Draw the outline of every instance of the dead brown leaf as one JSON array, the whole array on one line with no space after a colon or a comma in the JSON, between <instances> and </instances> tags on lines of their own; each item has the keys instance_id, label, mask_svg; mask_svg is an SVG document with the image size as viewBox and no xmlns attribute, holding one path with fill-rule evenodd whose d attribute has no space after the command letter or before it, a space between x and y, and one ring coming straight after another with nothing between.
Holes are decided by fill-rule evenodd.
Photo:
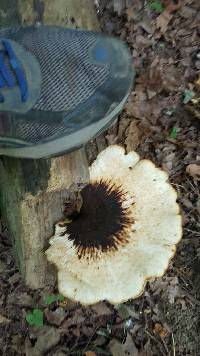
<instances>
[{"instance_id":1,"label":"dead brown leaf","mask_svg":"<svg viewBox=\"0 0 200 356\"><path fill-rule=\"evenodd\" d=\"M113 134L110 134L105 136L107 141L108 145L113 145L117 143L118 137L117 136Z\"/></svg>"},{"instance_id":2,"label":"dead brown leaf","mask_svg":"<svg viewBox=\"0 0 200 356\"><path fill-rule=\"evenodd\" d=\"M117 339L112 339L109 344L109 348L112 355L113 356L138 356L138 349L137 349L133 340L130 334L128 333L124 344L120 343Z\"/></svg>"},{"instance_id":3,"label":"dead brown leaf","mask_svg":"<svg viewBox=\"0 0 200 356\"><path fill-rule=\"evenodd\" d=\"M83 315L79 315L76 311L72 317L68 317L67 320L65 320L62 326L63 331L65 331L72 326L77 325L77 326L81 324L85 321L85 317Z\"/></svg>"},{"instance_id":4,"label":"dead brown leaf","mask_svg":"<svg viewBox=\"0 0 200 356\"><path fill-rule=\"evenodd\" d=\"M160 34L165 34L166 30L167 32L168 26L173 16L167 9L163 11L156 19L156 29L159 30Z\"/></svg>"},{"instance_id":5,"label":"dead brown leaf","mask_svg":"<svg viewBox=\"0 0 200 356\"><path fill-rule=\"evenodd\" d=\"M190 175L190 176L196 180L198 180L199 182L200 178L200 165L196 164L189 164L186 168L186 173Z\"/></svg>"},{"instance_id":6,"label":"dead brown leaf","mask_svg":"<svg viewBox=\"0 0 200 356\"><path fill-rule=\"evenodd\" d=\"M170 304L174 304L176 300L186 297L184 292L181 288L177 277L169 277L165 276L160 280L156 280L150 283L151 288L153 292L154 296L161 295L162 295L164 299L168 301Z\"/></svg>"},{"instance_id":7,"label":"dead brown leaf","mask_svg":"<svg viewBox=\"0 0 200 356\"><path fill-rule=\"evenodd\" d=\"M112 339L109 344L109 348L112 356L125 356L125 355L122 344L116 339Z\"/></svg>"},{"instance_id":8,"label":"dead brown leaf","mask_svg":"<svg viewBox=\"0 0 200 356\"><path fill-rule=\"evenodd\" d=\"M140 16L140 10L142 9L143 5L141 1L142 0L135 0L131 2L126 9L126 13L128 21L135 20L139 18Z\"/></svg>"},{"instance_id":9,"label":"dead brown leaf","mask_svg":"<svg viewBox=\"0 0 200 356\"><path fill-rule=\"evenodd\" d=\"M130 125L127 130L127 136L125 142L126 148L128 153L129 152L133 150L136 150L140 143L141 134L140 131L138 127L139 121L134 119L133 119L130 124Z\"/></svg>"},{"instance_id":10,"label":"dead brown leaf","mask_svg":"<svg viewBox=\"0 0 200 356\"><path fill-rule=\"evenodd\" d=\"M37 340L33 349L32 348L33 352L32 355L39 354L41 353L42 354L46 352L59 343L61 336L61 332L60 330L53 327L44 326L38 333L37 336Z\"/></svg>"},{"instance_id":11,"label":"dead brown leaf","mask_svg":"<svg viewBox=\"0 0 200 356\"><path fill-rule=\"evenodd\" d=\"M26 292L24 293L19 293L15 299L15 303L14 304L25 307L32 307L34 304L33 298L27 293Z\"/></svg>"},{"instance_id":12,"label":"dead brown leaf","mask_svg":"<svg viewBox=\"0 0 200 356\"><path fill-rule=\"evenodd\" d=\"M93 351L86 351L85 354L85 356L96 356L96 353Z\"/></svg>"},{"instance_id":13,"label":"dead brown leaf","mask_svg":"<svg viewBox=\"0 0 200 356\"><path fill-rule=\"evenodd\" d=\"M22 342L22 339L18 336L20 335L13 335L12 338L11 342L12 346L12 348L15 352L16 355L24 355L24 346Z\"/></svg>"},{"instance_id":14,"label":"dead brown leaf","mask_svg":"<svg viewBox=\"0 0 200 356\"><path fill-rule=\"evenodd\" d=\"M156 323L153 330L155 332L153 333L159 334L160 337L163 338L167 336L168 332L164 327L164 326L159 323Z\"/></svg>"},{"instance_id":15,"label":"dead brown leaf","mask_svg":"<svg viewBox=\"0 0 200 356\"><path fill-rule=\"evenodd\" d=\"M105 303L106 302L101 302L99 303L95 304L97 305L92 306L92 311L94 311L94 313L98 316L107 316L112 314L113 312L113 310L108 307Z\"/></svg>"},{"instance_id":16,"label":"dead brown leaf","mask_svg":"<svg viewBox=\"0 0 200 356\"><path fill-rule=\"evenodd\" d=\"M169 13L175 12L176 11L182 7L183 5L183 1L181 0L176 1L176 2L169 0L165 0L164 3L166 8Z\"/></svg>"},{"instance_id":17,"label":"dead brown leaf","mask_svg":"<svg viewBox=\"0 0 200 356\"><path fill-rule=\"evenodd\" d=\"M136 118L143 118L148 117L149 113L151 110L150 106L151 106L148 100L147 95L145 91L144 85L139 85L141 84L137 85L136 84L135 90L127 104L126 107L128 115L132 116Z\"/></svg>"},{"instance_id":18,"label":"dead brown leaf","mask_svg":"<svg viewBox=\"0 0 200 356\"><path fill-rule=\"evenodd\" d=\"M128 127L131 121L130 119L126 117L122 117L119 121L118 133L117 134L118 138L118 142L124 142L124 137L126 137L126 135L125 134ZM131 111L131 108L130 109Z\"/></svg>"},{"instance_id":19,"label":"dead brown leaf","mask_svg":"<svg viewBox=\"0 0 200 356\"><path fill-rule=\"evenodd\" d=\"M180 16L181 16L185 19L190 19L195 17L196 15L196 10L192 8L189 6L183 6L181 10L180 11Z\"/></svg>"},{"instance_id":20,"label":"dead brown leaf","mask_svg":"<svg viewBox=\"0 0 200 356\"><path fill-rule=\"evenodd\" d=\"M66 316L66 313L64 309L60 307L55 310L56 311L51 311L47 309L45 312L45 316L46 316L48 322L51 324L58 326L62 325L61 324L64 320Z\"/></svg>"},{"instance_id":21,"label":"dead brown leaf","mask_svg":"<svg viewBox=\"0 0 200 356\"><path fill-rule=\"evenodd\" d=\"M150 342L150 341L149 339L145 345L144 345L143 349L139 352L138 356L153 356L152 349Z\"/></svg>"},{"instance_id":22,"label":"dead brown leaf","mask_svg":"<svg viewBox=\"0 0 200 356\"><path fill-rule=\"evenodd\" d=\"M138 349L137 349L133 340L132 336L128 333L126 339L125 343L123 345L123 349L125 353L125 355L134 356L138 356Z\"/></svg>"}]
</instances>

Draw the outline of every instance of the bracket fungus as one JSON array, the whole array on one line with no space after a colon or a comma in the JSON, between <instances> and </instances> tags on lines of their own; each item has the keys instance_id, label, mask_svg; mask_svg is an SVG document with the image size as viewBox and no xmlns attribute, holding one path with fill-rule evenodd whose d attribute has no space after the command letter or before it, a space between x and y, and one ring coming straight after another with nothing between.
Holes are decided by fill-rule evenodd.
<instances>
[{"instance_id":1,"label":"bracket fungus","mask_svg":"<svg viewBox=\"0 0 200 356\"><path fill-rule=\"evenodd\" d=\"M181 218L177 202L177 194L169 183L167 174L148 160L139 160L138 154L134 152L126 154L122 147L115 145L107 148L99 154L96 160L90 167L90 183L82 189L83 204L79 214L71 221L56 224L55 234L50 240L50 246L46 252L47 259L58 268L58 281L59 291L64 295L83 304L92 304L102 300L107 300L114 304L120 303L139 296L143 292L146 281L163 275L167 268L170 260L174 256L176 249L176 244L180 241L182 234Z\"/></svg>"}]
</instances>

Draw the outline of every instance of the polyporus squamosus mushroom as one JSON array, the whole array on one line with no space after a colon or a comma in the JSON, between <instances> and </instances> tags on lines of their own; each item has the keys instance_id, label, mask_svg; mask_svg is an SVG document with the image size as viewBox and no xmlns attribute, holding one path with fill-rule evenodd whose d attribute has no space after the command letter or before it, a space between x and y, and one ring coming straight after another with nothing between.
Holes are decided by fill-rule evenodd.
<instances>
[{"instance_id":1,"label":"polyporus squamosus mushroom","mask_svg":"<svg viewBox=\"0 0 200 356\"><path fill-rule=\"evenodd\" d=\"M143 291L146 281L163 275L167 268L170 260L175 254L177 244L181 238L182 233L181 218L176 200L178 195L168 182L168 177L166 173L159 169L149 160L139 160L138 154L134 152L127 154L121 146L110 146L98 155L97 159L90 168L90 183L82 191L83 204L79 215L70 223L57 223L55 234L50 241L50 246L46 253L48 260L57 266L59 291L65 296L85 304L92 304L102 300L107 300L113 304L120 303L129 299L138 297Z\"/></svg>"}]
</instances>

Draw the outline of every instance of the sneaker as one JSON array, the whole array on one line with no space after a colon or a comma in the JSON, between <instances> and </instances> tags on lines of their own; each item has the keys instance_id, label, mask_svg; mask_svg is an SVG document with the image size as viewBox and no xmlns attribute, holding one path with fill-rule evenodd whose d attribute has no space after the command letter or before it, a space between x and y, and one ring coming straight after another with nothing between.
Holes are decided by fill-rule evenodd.
<instances>
[{"instance_id":1,"label":"sneaker","mask_svg":"<svg viewBox=\"0 0 200 356\"><path fill-rule=\"evenodd\" d=\"M105 36L99 33L89 31L75 30L49 26L33 26L21 28L6 28L0 30L0 155L5 155L26 158L37 158L54 156L77 149L108 128L113 122L125 104L132 86L134 76L130 52L125 44L119 40Z\"/></svg>"}]
</instances>

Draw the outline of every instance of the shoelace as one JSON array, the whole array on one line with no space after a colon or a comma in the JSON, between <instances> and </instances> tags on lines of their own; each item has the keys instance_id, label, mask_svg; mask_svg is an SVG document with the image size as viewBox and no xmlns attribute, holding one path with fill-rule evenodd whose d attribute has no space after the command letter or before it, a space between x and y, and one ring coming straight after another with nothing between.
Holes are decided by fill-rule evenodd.
<instances>
[{"instance_id":1,"label":"shoelace","mask_svg":"<svg viewBox=\"0 0 200 356\"><path fill-rule=\"evenodd\" d=\"M9 41L3 39L2 43L5 49L0 51L0 89L4 88L5 87L13 88L14 86L19 85L21 94L21 98L22 102L26 102L28 98L28 88L26 79L22 70L19 64L13 49ZM4 97L0 92L0 103L4 101ZM9 60L8 64L5 63L5 55L7 55Z\"/></svg>"}]
</instances>

